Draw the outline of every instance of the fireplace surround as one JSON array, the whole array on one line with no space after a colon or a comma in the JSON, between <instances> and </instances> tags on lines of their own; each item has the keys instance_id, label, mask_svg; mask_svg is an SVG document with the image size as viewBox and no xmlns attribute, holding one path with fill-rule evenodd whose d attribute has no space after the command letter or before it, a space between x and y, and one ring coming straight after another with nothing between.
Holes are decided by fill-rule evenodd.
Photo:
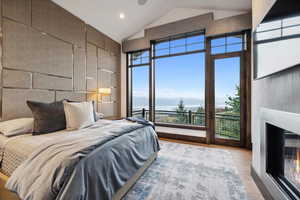
<instances>
[{"instance_id":1,"label":"fireplace surround","mask_svg":"<svg viewBox=\"0 0 300 200\"><path fill-rule=\"evenodd\" d=\"M292 113L269 109L262 108L260 113L261 131L261 177L264 184L274 199L300 199L300 126L300 114Z\"/></svg>"}]
</instances>

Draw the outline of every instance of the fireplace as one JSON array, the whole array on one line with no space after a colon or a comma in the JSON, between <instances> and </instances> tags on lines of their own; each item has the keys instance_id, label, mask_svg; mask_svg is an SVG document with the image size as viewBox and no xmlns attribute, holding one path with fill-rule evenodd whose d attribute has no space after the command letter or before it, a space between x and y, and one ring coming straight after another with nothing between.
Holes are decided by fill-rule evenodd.
<instances>
[{"instance_id":1,"label":"fireplace","mask_svg":"<svg viewBox=\"0 0 300 200\"><path fill-rule=\"evenodd\" d=\"M300 135L278 127L268 123L266 123L267 145L267 151L266 172L270 174L280 187L293 199L300 199L300 139Z\"/></svg>"},{"instance_id":2,"label":"fireplace","mask_svg":"<svg viewBox=\"0 0 300 200\"><path fill-rule=\"evenodd\" d=\"M264 184L274 199L300 199L300 114L285 112L263 108L260 113L261 129L261 177Z\"/></svg>"}]
</instances>

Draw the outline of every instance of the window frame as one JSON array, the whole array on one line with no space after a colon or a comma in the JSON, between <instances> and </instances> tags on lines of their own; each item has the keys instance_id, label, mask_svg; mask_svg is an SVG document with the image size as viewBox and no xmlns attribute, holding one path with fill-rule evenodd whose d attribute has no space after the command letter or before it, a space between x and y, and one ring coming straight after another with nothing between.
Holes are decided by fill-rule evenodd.
<instances>
[{"instance_id":1,"label":"window frame","mask_svg":"<svg viewBox=\"0 0 300 200\"><path fill-rule=\"evenodd\" d=\"M300 27L300 22L295 25L283 26L283 21L287 19L296 17L300 17L300 15L296 15L298 16L293 16L278 18L272 20L268 20L264 22L261 23L261 24L273 22L278 21L280 21L281 24L279 28L268 29L266 30L261 31L257 31L257 28L253 33L253 66L254 64L253 71L253 79L256 80L262 79L267 77L285 70L299 65L291 66L280 71L274 72L264 76L258 77L258 65L257 61L258 49L257 51L258 45L263 44L269 43L286 40L300 38L300 30L298 34L286 35L285 37L283 34L283 30L287 28L296 27ZM274 31L275 30L281 30L281 32L280 37L276 37L268 39L258 40L257 39L257 33L261 33Z\"/></svg>"}]
</instances>

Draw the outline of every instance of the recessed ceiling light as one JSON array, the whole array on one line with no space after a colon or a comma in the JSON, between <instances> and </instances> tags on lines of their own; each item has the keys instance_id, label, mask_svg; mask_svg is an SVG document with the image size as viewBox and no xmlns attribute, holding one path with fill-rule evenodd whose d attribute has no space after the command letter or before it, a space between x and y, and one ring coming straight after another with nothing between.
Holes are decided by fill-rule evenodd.
<instances>
[{"instance_id":1,"label":"recessed ceiling light","mask_svg":"<svg viewBox=\"0 0 300 200\"><path fill-rule=\"evenodd\" d=\"M124 19L125 18L125 14L124 13L120 13L120 17L119 15L120 19Z\"/></svg>"}]
</instances>

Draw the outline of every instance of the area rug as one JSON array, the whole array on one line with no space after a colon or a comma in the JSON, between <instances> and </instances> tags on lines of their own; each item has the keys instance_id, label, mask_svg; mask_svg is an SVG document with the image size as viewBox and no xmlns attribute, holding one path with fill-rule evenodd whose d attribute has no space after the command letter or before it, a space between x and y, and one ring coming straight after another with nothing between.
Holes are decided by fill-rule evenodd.
<instances>
[{"instance_id":1,"label":"area rug","mask_svg":"<svg viewBox=\"0 0 300 200\"><path fill-rule=\"evenodd\" d=\"M123 199L126 200L246 200L247 198L244 186L234 165L230 151L225 150L205 147L160 141L161 146L161 150L157 159L149 168L138 181Z\"/></svg>"}]
</instances>

